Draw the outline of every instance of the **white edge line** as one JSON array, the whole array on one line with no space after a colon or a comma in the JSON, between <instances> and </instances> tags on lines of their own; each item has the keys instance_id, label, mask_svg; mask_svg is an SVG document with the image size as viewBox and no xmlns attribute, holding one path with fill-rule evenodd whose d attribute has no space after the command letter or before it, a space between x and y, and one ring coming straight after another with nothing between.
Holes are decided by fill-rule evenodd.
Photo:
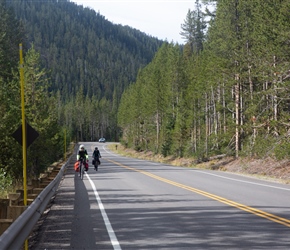
<instances>
[{"instance_id":1,"label":"white edge line","mask_svg":"<svg viewBox=\"0 0 290 250\"><path fill-rule=\"evenodd\" d=\"M233 178L223 176L206 172L197 169L193 169L196 171L205 174L215 176L217 177L226 179L238 182L240 182L254 185L267 187L272 188L288 191L290 191L290 189L281 187L276 187L278 186L264 184L252 182L250 181L245 181ZM114 154L109 151L104 147L102 148L108 153L115 156L120 156L118 155ZM153 163L153 165L158 165L161 163ZM141 161L145 161L147 160L143 160L137 159Z\"/></svg>"},{"instance_id":2,"label":"white edge line","mask_svg":"<svg viewBox=\"0 0 290 250\"><path fill-rule=\"evenodd\" d=\"M121 246L120 245L113 229L110 222L103 205L100 197L97 191L96 187L91 179L87 173L86 174L86 175L90 183L95 195L96 199L98 203L99 208L101 212L105 225L110 238L112 246L113 246L114 250L121 250Z\"/></svg>"},{"instance_id":3,"label":"white edge line","mask_svg":"<svg viewBox=\"0 0 290 250\"><path fill-rule=\"evenodd\" d=\"M281 187L279 187L271 185L264 184L252 182L250 181L246 181L233 178L223 176L219 175L206 172L199 170L194 170L196 171L200 173L201 173L214 176L217 177L226 179L238 182L240 182L254 185L267 187L272 188L283 190L290 191L290 189Z\"/></svg>"}]
</instances>

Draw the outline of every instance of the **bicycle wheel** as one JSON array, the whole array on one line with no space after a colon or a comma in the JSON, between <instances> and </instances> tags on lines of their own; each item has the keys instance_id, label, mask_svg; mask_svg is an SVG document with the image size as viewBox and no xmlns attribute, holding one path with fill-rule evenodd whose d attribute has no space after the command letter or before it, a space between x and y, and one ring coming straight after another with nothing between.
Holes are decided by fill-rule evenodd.
<instances>
[{"instance_id":1,"label":"bicycle wheel","mask_svg":"<svg viewBox=\"0 0 290 250\"><path fill-rule=\"evenodd\" d=\"M94 166L96 171L98 171L98 165L99 165L97 161L95 161L95 165Z\"/></svg>"},{"instance_id":2,"label":"bicycle wheel","mask_svg":"<svg viewBox=\"0 0 290 250\"><path fill-rule=\"evenodd\" d=\"M82 162L80 162L79 169L79 175L82 180Z\"/></svg>"}]
</instances>

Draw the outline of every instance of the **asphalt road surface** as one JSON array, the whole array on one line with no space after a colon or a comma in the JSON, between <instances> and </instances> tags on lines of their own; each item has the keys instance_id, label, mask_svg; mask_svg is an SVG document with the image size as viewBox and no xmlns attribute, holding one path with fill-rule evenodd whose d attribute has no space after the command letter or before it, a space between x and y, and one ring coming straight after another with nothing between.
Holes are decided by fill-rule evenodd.
<instances>
[{"instance_id":1,"label":"asphalt road surface","mask_svg":"<svg viewBox=\"0 0 290 250\"><path fill-rule=\"evenodd\" d=\"M122 157L111 152L106 147L107 143L84 143L90 156L90 168L82 181L73 169L75 157L70 160L65 176L60 185L51 207L44 220L35 239L35 244L30 249L121 249L215 249L273 249L290 249L290 186L223 172L202 170L181 167L177 167L146 161ZM95 171L91 165L91 156L95 146L98 146L102 155L99 171Z\"/></svg>"}]
</instances>

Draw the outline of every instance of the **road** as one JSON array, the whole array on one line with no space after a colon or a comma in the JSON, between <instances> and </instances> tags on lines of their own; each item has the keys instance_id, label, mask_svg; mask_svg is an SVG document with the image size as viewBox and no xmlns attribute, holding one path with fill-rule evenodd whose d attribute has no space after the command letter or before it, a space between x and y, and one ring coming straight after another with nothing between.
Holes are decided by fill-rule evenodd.
<instances>
[{"instance_id":1,"label":"road","mask_svg":"<svg viewBox=\"0 0 290 250\"><path fill-rule=\"evenodd\" d=\"M141 160L122 157L111 152L106 147L109 143L84 143L91 157L95 145L99 146L102 155L101 164L97 172L91 167L82 181L73 171L74 158L70 161L65 176L60 185L49 212L41 226L32 249L145 249L258 249L290 249L290 186L224 172L177 167Z\"/></svg>"}]
</instances>

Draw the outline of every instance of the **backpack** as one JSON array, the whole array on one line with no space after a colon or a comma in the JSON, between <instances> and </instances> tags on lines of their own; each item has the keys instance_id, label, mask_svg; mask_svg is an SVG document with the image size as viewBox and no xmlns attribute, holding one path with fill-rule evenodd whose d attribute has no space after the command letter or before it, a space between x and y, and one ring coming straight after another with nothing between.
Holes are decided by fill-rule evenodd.
<instances>
[{"instance_id":1,"label":"backpack","mask_svg":"<svg viewBox=\"0 0 290 250\"><path fill-rule=\"evenodd\" d=\"M77 172L79 172L79 161L78 161L76 162L75 162L74 166L74 170Z\"/></svg>"}]
</instances>

